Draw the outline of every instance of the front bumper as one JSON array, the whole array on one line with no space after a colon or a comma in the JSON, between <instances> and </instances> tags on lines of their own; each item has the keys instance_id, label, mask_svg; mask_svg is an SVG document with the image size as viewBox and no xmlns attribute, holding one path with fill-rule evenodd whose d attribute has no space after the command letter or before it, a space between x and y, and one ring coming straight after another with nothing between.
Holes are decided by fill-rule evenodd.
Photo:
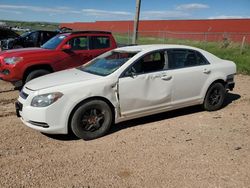
<instances>
[{"instance_id":1,"label":"front bumper","mask_svg":"<svg viewBox=\"0 0 250 188\"><path fill-rule=\"evenodd\" d=\"M34 107L30 106L31 102L31 101L35 95L37 95L36 91L27 90L25 87L22 92L24 92L28 95L26 99L25 99L20 95L17 102L15 103L16 109L16 114L26 126L27 126L38 131L50 134L68 134L67 118L63 116L62 117L63 111L62 106L64 101L63 100L59 100L51 105L47 107L37 108L39 107Z\"/></svg>"},{"instance_id":2,"label":"front bumper","mask_svg":"<svg viewBox=\"0 0 250 188\"><path fill-rule=\"evenodd\" d=\"M6 81L13 82L13 83L18 81L22 79L20 79L15 76L20 74L19 73L18 71L20 70L15 70L17 69L13 66L7 66L3 64L1 64L0 67L0 79ZM4 72L7 72L8 70L8 74Z\"/></svg>"}]
</instances>

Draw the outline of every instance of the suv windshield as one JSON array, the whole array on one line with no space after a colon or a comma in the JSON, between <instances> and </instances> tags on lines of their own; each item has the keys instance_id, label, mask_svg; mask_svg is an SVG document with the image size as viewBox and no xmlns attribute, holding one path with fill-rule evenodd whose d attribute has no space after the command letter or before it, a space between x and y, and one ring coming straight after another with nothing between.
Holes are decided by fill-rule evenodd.
<instances>
[{"instance_id":1,"label":"suv windshield","mask_svg":"<svg viewBox=\"0 0 250 188\"><path fill-rule=\"evenodd\" d=\"M93 60L89 63L77 68L83 71L98 75L103 76L109 75L110 74L117 70L119 68L132 57L139 52L132 52L116 51L112 51L104 54Z\"/></svg>"},{"instance_id":2,"label":"suv windshield","mask_svg":"<svg viewBox=\"0 0 250 188\"><path fill-rule=\"evenodd\" d=\"M66 37L65 35L58 35L54 37L49 40L44 44L40 47L42 48L47 49L56 49L57 47Z\"/></svg>"}]
</instances>

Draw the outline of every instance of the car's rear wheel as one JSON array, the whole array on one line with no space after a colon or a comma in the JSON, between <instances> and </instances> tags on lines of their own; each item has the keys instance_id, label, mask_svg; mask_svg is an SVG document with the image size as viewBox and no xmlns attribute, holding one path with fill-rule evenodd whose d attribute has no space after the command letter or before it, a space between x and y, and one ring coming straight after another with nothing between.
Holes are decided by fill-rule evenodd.
<instances>
[{"instance_id":1,"label":"car's rear wheel","mask_svg":"<svg viewBox=\"0 0 250 188\"><path fill-rule=\"evenodd\" d=\"M203 108L208 111L214 111L220 109L222 106L225 98L226 90L222 83L215 83L211 85L208 90L203 103Z\"/></svg>"},{"instance_id":2,"label":"car's rear wheel","mask_svg":"<svg viewBox=\"0 0 250 188\"><path fill-rule=\"evenodd\" d=\"M39 69L37 70L31 71L27 76L25 80L25 84L26 83L31 80L38 77L45 75L50 73L50 71L43 69Z\"/></svg>"},{"instance_id":3,"label":"car's rear wheel","mask_svg":"<svg viewBox=\"0 0 250 188\"><path fill-rule=\"evenodd\" d=\"M110 127L113 121L113 115L111 109L107 103L103 101L99 100L93 100L85 103L79 107L77 108L72 117L71 122L71 127L72 131L76 136L85 140L89 140L93 139L98 138L106 134Z\"/></svg>"}]
</instances>

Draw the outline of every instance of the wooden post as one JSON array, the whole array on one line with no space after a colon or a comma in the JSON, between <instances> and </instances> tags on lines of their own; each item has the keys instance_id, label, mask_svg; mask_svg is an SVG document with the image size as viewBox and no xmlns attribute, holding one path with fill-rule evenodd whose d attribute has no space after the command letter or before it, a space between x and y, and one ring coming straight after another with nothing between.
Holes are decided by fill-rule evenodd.
<instances>
[{"instance_id":1,"label":"wooden post","mask_svg":"<svg viewBox=\"0 0 250 188\"><path fill-rule=\"evenodd\" d=\"M246 38L246 36L243 36L240 50L240 54L244 53L243 52L244 47Z\"/></svg>"},{"instance_id":2,"label":"wooden post","mask_svg":"<svg viewBox=\"0 0 250 188\"><path fill-rule=\"evenodd\" d=\"M140 8L141 0L136 0L136 12L134 22L134 28L133 35L133 39L132 43L135 44L136 44L137 40L138 32L138 26L139 22Z\"/></svg>"}]
</instances>

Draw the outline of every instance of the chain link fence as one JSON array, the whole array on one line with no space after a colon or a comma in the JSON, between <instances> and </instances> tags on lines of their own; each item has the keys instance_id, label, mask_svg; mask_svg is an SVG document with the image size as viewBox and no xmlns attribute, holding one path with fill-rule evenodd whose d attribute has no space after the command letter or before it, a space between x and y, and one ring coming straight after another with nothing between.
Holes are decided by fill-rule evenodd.
<instances>
[{"instance_id":1,"label":"chain link fence","mask_svg":"<svg viewBox=\"0 0 250 188\"><path fill-rule=\"evenodd\" d=\"M250 33L239 33L217 32L181 32L159 31L141 31L139 32L138 33L138 42L139 44L150 43L165 43L174 42L179 43L182 41L189 41L210 42L217 42L222 43L225 45L227 45L231 43L236 43L245 45L249 45L250 43ZM128 30L127 32L121 31L112 31L112 32L115 36L119 44L120 43L127 44L131 44L132 40L133 32Z\"/></svg>"}]
</instances>

